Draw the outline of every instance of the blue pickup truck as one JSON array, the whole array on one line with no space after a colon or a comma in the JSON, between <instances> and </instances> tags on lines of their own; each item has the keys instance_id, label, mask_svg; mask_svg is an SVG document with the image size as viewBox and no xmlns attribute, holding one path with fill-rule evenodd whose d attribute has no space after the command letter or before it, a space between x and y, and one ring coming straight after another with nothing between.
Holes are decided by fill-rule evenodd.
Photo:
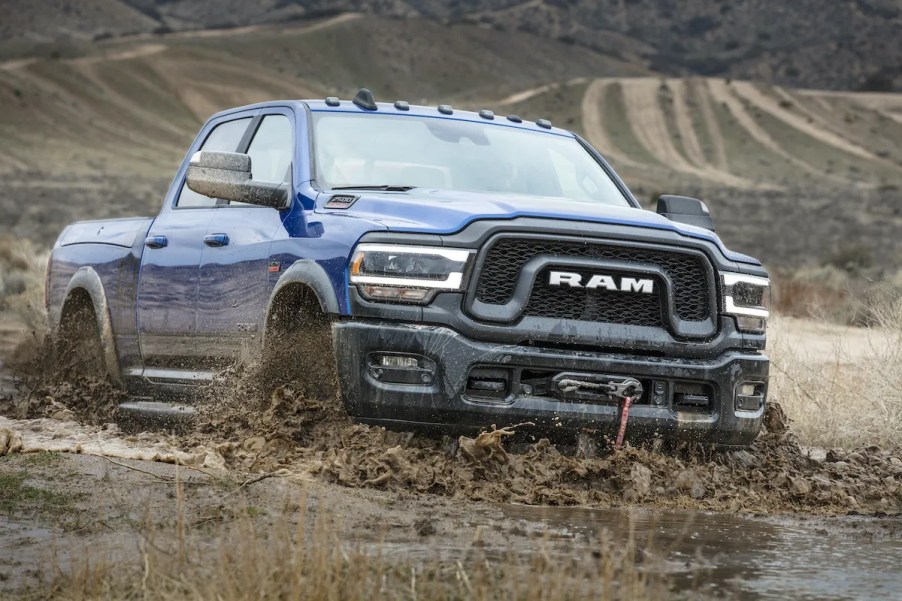
<instances>
[{"instance_id":1,"label":"blue pickup truck","mask_svg":"<svg viewBox=\"0 0 902 601\"><path fill-rule=\"evenodd\" d=\"M105 374L137 401L184 403L219 370L240 361L253 361L269 348L296 344L301 353L272 355L301 377L324 379L321 363L334 370L345 409L357 420L399 428L473 428L532 421L537 431L614 433L630 401L629 436L738 445L750 444L762 426L769 362L763 353L770 292L768 276L759 261L724 248L703 202L686 197L661 196L656 212L644 210L604 158L579 136L540 120L397 102L377 103L366 89L350 101L337 99L267 102L217 113L202 127L173 179L158 217L77 222L64 229L54 247L48 269L47 302L51 326L62 337L72 331L95 348Z\"/></svg>"}]
</instances>

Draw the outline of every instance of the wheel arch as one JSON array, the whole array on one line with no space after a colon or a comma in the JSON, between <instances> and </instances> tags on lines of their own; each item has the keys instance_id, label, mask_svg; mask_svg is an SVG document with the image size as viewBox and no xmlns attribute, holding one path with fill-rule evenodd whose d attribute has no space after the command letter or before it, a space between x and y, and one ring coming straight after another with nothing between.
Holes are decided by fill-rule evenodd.
<instances>
[{"instance_id":1,"label":"wheel arch","mask_svg":"<svg viewBox=\"0 0 902 601\"><path fill-rule=\"evenodd\" d=\"M54 334L58 333L63 320L67 314L67 308L71 303L78 302L83 295L87 296L93 309L100 337L104 362L113 381L119 386L123 385L118 357L107 298L101 278L93 268L85 266L78 269L68 283L59 314L59 321L52 326Z\"/></svg>"},{"instance_id":2,"label":"wheel arch","mask_svg":"<svg viewBox=\"0 0 902 601\"><path fill-rule=\"evenodd\" d=\"M325 270L313 260L303 259L295 262L283 273L271 294L266 308L262 342L265 346L267 338L276 324L279 313L294 308L302 309L305 304L314 302L324 316L333 316L339 313L338 301L331 281Z\"/></svg>"}]
</instances>

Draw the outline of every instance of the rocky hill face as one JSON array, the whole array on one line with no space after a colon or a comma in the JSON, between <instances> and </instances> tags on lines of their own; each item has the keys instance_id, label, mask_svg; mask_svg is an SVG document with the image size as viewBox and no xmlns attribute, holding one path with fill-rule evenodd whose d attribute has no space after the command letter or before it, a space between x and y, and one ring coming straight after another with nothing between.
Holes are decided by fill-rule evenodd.
<instances>
[{"instance_id":1,"label":"rocky hill face","mask_svg":"<svg viewBox=\"0 0 902 601\"><path fill-rule=\"evenodd\" d=\"M796 87L880 91L902 90L902 0L591 0L317 0L99 0L4 0L0 6L0 39L21 47L29 43L114 37L130 34L234 27L251 24L287 22L353 11L400 19L422 17L448 22L466 22L497 29L526 31L581 46L644 69L670 75L697 75L754 80Z\"/></svg>"}]
</instances>

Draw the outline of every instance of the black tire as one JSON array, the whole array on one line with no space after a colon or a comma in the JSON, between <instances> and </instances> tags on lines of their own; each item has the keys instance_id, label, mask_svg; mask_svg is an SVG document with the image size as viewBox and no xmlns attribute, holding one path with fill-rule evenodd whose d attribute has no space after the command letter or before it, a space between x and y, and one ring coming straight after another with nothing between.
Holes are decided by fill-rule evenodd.
<instances>
[{"instance_id":1,"label":"black tire","mask_svg":"<svg viewBox=\"0 0 902 601\"><path fill-rule=\"evenodd\" d=\"M272 390L283 385L290 385L309 399L326 400L338 398L338 377L332 339L332 319L321 311L318 303L308 290L304 295L294 298L289 302L277 304L270 319L265 341L260 375L265 388Z\"/></svg>"},{"instance_id":2,"label":"black tire","mask_svg":"<svg viewBox=\"0 0 902 601\"><path fill-rule=\"evenodd\" d=\"M57 373L66 378L87 377L109 378L109 373L106 365L100 331L94 309L90 302L77 297L67 302L63 311L55 342L55 365Z\"/></svg>"}]
</instances>

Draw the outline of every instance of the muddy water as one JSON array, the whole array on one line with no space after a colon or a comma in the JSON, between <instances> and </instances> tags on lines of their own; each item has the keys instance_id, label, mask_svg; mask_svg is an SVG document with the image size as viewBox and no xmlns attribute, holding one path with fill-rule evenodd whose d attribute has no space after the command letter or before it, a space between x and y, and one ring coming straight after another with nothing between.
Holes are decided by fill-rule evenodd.
<instances>
[{"instance_id":1,"label":"muddy water","mask_svg":"<svg viewBox=\"0 0 902 601\"><path fill-rule=\"evenodd\" d=\"M686 511L604 510L567 507L541 507L505 504L501 509L506 517L544 525L550 529L574 533L577 537L596 538L605 530L613 540L625 540L630 534L669 570L678 588L695 588L701 579L705 591L752 599L902 599L902 518L766 519L730 514Z\"/></svg>"}]
</instances>

